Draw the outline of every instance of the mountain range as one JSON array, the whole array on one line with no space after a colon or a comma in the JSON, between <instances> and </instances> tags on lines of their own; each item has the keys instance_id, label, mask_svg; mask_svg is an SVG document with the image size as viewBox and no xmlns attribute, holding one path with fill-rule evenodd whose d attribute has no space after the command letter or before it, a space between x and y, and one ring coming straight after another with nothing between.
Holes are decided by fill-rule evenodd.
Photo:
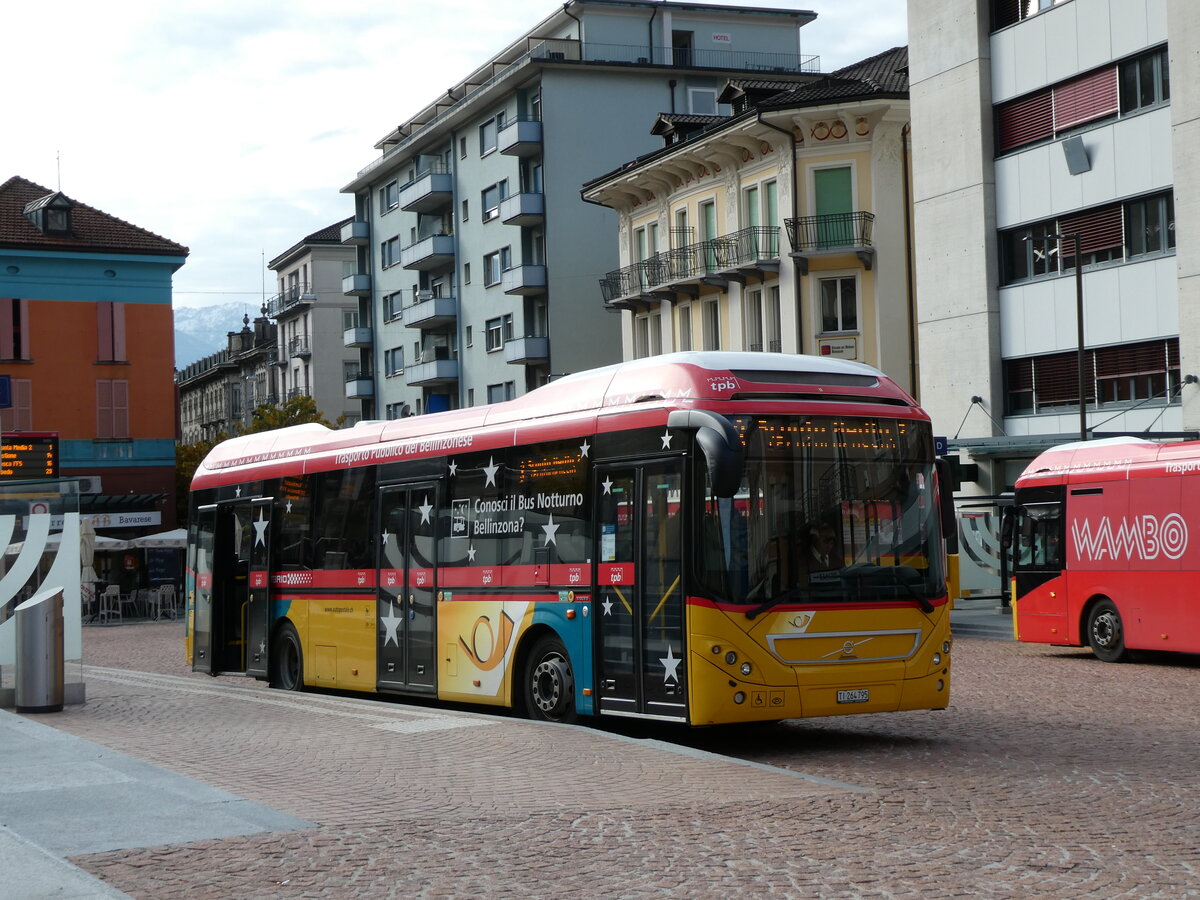
<instances>
[{"instance_id":1,"label":"mountain range","mask_svg":"<svg viewBox=\"0 0 1200 900\"><path fill-rule=\"evenodd\" d=\"M243 326L242 317L248 313L252 319L259 314L258 308L242 301L194 307L174 307L175 368L183 368L228 346L228 332L240 330Z\"/></svg>"}]
</instances>

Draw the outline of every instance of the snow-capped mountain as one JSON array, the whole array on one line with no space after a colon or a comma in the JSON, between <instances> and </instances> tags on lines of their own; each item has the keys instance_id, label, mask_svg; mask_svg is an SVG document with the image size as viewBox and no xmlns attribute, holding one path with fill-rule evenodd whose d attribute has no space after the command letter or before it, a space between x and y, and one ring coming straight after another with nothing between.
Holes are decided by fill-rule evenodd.
<instances>
[{"instance_id":1,"label":"snow-capped mountain","mask_svg":"<svg viewBox=\"0 0 1200 900\"><path fill-rule=\"evenodd\" d=\"M241 301L194 307L174 307L175 362L176 368L182 368L228 346L228 331L241 331L243 315L249 314L253 318L259 314L258 307Z\"/></svg>"}]
</instances>

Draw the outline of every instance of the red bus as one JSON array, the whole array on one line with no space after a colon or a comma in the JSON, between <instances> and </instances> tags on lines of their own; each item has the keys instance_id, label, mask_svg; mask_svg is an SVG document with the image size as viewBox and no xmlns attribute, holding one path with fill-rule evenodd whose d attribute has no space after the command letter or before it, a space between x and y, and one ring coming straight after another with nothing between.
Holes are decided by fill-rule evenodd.
<instances>
[{"instance_id":1,"label":"red bus","mask_svg":"<svg viewBox=\"0 0 1200 900\"><path fill-rule=\"evenodd\" d=\"M1011 518L1006 521L1004 541L1010 548L1015 633L1018 640L1064 646L1089 646L1099 659L1111 662L1126 660L1132 650L1166 650L1200 653L1200 607L1193 602L1200 569L1200 547L1190 544L1190 534L1200 523L1200 442L1160 444L1124 437L1062 445L1044 452L1030 463L1016 484Z\"/></svg>"},{"instance_id":2,"label":"red bus","mask_svg":"<svg viewBox=\"0 0 1200 900\"><path fill-rule=\"evenodd\" d=\"M539 718L566 722L586 713L701 724L944 707L949 699L949 629L942 504L928 416L896 384L869 366L811 357L742 353L688 353L646 359L564 377L510 402L332 430L312 424L236 438L217 446L198 469L192 485L187 595L189 660L198 671L249 674L285 689L323 687L514 707Z\"/></svg>"}]
</instances>

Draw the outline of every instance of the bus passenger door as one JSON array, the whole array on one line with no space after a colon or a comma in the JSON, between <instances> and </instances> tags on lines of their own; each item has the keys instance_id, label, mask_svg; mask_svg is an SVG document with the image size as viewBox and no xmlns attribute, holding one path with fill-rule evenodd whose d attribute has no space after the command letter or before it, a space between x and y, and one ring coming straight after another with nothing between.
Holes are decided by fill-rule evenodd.
<instances>
[{"instance_id":1,"label":"bus passenger door","mask_svg":"<svg viewBox=\"0 0 1200 900\"><path fill-rule=\"evenodd\" d=\"M379 589L377 609L377 683L379 688L432 694L435 690L435 622L436 599L435 582L439 487L433 482L385 487L379 490Z\"/></svg>"},{"instance_id":2,"label":"bus passenger door","mask_svg":"<svg viewBox=\"0 0 1200 900\"><path fill-rule=\"evenodd\" d=\"M265 678L268 674L269 627L270 527L272 512L272 498L260 498L251 501L251 525L253 537L249 551L245 619L246 661L245 670L247 674Z\"/></svg>"},{"instance_id":3,"label":"bus passenger door","mask_svg":"<svg viewBox=\"0 0 1200 900\"><path fill-rule=\"evenodd\" d=\"M598 627L597 680L601 714L636 715L669 720L686 720L685 622L682 577L682 461L672 460L628 466L597 467L597 604Z\"/></svg>"},{"instance_id":4,"label":"bus passenger door","mask_svg":"<svg viewBox=\"0 0 1200 900\"><path fill-rule=\"evenodd\" d=\"M187 582L190 591L189 602L192 662L193 670L210 674L214 673L211 644L213 613L213 560L217 509L216 504L197 508L193 538L188 547Z\"/></svg>"}]
</instances>

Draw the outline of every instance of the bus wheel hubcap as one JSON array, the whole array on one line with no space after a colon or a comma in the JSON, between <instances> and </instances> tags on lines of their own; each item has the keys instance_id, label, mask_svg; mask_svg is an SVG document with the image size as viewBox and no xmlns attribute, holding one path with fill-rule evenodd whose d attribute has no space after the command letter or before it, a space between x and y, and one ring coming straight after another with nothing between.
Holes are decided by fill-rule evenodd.
<instances>
[{"instance_id":1,"label":"bus wheel hubcap","mask_svg":"<svg viewBox=\"0 0 1200 900\"><path fill-rule=\"evenodd\" d=\"M1118 639L1119 631L1119 625L1112 613L1105 613L1097 618L1093 626L1093 635L1098 644L1105 647L1114 645Z\"/></svg>"},{"instance_id":2,"label":"bus wheel hubcap","mask_svg":"<svg viewBox=\"0 0 1200 900\"><path fill-rule=\"evenodd\" d=\"M569 680L569 674L564 661L559 657L550 657L542 661L533 671L532 690L534 702L543 713L550 714L561 708L565 701Z\"/></svg>"}]
</instances>

